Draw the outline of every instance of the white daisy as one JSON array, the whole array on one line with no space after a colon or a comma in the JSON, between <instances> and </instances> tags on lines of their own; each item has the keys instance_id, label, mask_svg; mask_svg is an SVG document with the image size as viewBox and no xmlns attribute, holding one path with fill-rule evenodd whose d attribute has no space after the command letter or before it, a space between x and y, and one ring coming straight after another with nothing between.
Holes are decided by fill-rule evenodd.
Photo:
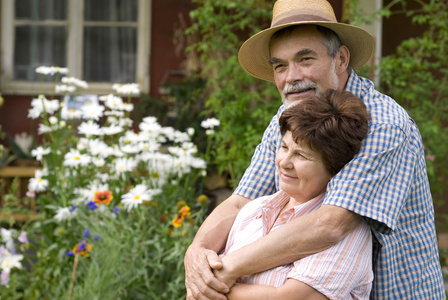
<instances>
[{"instance_id":1,"label":"white daisy","mask_svg":"<svg viewBox=\"0 0 448 300\"><path fill-rule=\"evenodd\" d=\"M136 167L137 163L134 159L130 158L118 158L116 161L115 165L115 169L116 173L120 174L125 172L129 172L133 170Z\"/></svg>"},{"instance_id":2,"label":"white daisy","mask_svg":"<svg viewBox=\"0 0 448 300\"><path fill-rule=\"evenodd\" d=\"M59 222L72 219L77 215L77 211L70 207L65 207L67 208L58 208L56 215L53 217Z\"/></svg>"},{"instance_id":3,"label":"white daisy","mask_svg":"<svg viewBox=\"0 0 448 300\"><path fill-rule=\"evenodd\" d=\"M213 129L215 127L220 126L220 121L218 119L214 118L210 118L201 122L201 127L208 129Z\"/></svg>"},{"instance_id":4,"label":"white daisy","mask_svg":"<svg viewBox=\"0 0 448 300\"><path fill-rule=\"evenodd\" d=\"M13 252L15 252L14 244L14 240L12 236L12 231L4 228L1 228L1 236L4 243L8 251Z\"/></svg>"},{"instance_id":5,"label":"white daisy","mask_svg":"<svg viewBox=\"0 0 448 300\"><path fill-rule=\"evenodd\" d=\"M92 119L97 121L103 116L104 108L105 110L104 106L96 104L89 104L91 105L86 105L82 106L81 110L82 112L82 118L87 119Z\"/></svg>"},{"instance_id":6,"label":"white daisy","mask_svg":"<svg viewBox=\"0 0 448 300\"><path fill-rule=\"evenodd\" d=\"M114 84L112 87L117 93L125 95L132 95L132 94L136 95L140 94L139 84L133 83L129 83L131 84Z\"/></svg>"},{"instance_id":7,"label":"white daisy","mask_svg":"<svg viewBox=\"0 0 448 300\"><path fill-rule=\"evenodd\" d=\"M55 73L66 74L69 72L68 68L57 67L51 66L52 67L45 66L41 66L35 69L36 72L41 74L48 75L54 75Z\"/></svg>"},{"instance_id":8,"label":"white daisy","mask_svg":"<svg viewBox=\"0 0 448 300\"><path fill-rule=\"evenodd\" d=\"M124 130L122 126L114 125L116 124L111 124L110 126L106 127L102 127L102 130L104 135L114 135L119 133L123 131Z\"/></svg>"},{"instance_id":9,"label":"white daisy","mask_svg":"<svg viewBox=\"0 0 448 300\"><path fill-rule=\"evenodd\" d=\"M78 150L74 149L70 149L70 151L69 152L65 154L64 158L65 160L63 164L66 166L77 167L80 165L82 166L86 166L90 163L91 159L91 157L85 154L81 154Z\"/></svg>"},{"instance_id":10,"label":"white daisy","mask_svg":"<svg viewBox=\"0 0 448 300\"><path fill-rule=\"evenodd\" d=\"M124 103L123 106L123 110L130 112L133 111L134 107L135 106L131 103Z\"/></svg>"},{"instance_id":11,"label":"white daisy","mask_svg":"<svg viewBox=\"0 0 448 300\"><path fill-rule=\"evenodd\" d=\"M186 129L186 133L187 132L189 136L193 136L195 132L195 129L191 127L190 127Z\"/></svg>"},{"instance_id":12,"label":"white daisy","mask_svg":"<svg viewBox=\"0 0 448 300\"><path fill-rule=\"evenodd\" d=\"M120 118L118 122L119 126L127 127L131 127L133 123L133 120L129 118Z\"/></svg>"},{"instance_id":13,"label":"white daisy","mask_svg":"<svg viewBox=\"0 0 448 300\"><path fill-rule=\"evenodd\" d=\"M149 189L146 185L142 184L139 184L132 189L126 194L121 197L121 202L128 211L129 212L133 207L137 207L145 201L151 201L154 195L161 193L161 190L153 190Z\"/></svg>"},{"instance_id":14,"label":"white daisy","mask_svg":"<svg viewBox=\"0 0 448 300\"><path fill-rule=\"evenodd\" d=\"M76 87L71 85L56 85L55 88L55 92L58 93L72 93L76 91Z\"/></svg>"},{"instance_id":15,"label":"white daisy","mask_svg":"<svg viewBox=\"0 0 448 300\"><path fill-rule=\"evenodd\" d=\"M51 150L50 148L44 148L41 146L39 146L35 149L31 150L31 155L37 159L35 160L41 161L44 155L50 154Z\"/></svg>"},{"instance_id":16,"label":"white daisy","mask_svg":"<svg viewBox=\"0 0 448 300\"><path fill-rule=\"evenodd\" d=\"M106 99L105 102L105 106L111 109L112 110L123 110L123 102L122 98L113 95L109 95Z\"/></svg>"},{"instance_id":17,"label":"white daisy","mask_svg":"<svg viewBox=\"0 0 448 300\"><path fill-rule=\"evenodd\" d=\"M74 85L78 87L83 87L81 88L87 89L88 87L88 85L86 81L81 80L74 77L64 77L61 79L61 83L62 82L69 85Z\"/></svg>"},{"instance_id":18,"label":"white daisy","mask_svg":"<svg viewBox=\"0 0 448 300\"><path fill-rule=\"evenodd\" d=\"M75 109L65 109L67 110L62 110L61 117L62 118L68 120L76 119L80 119L82 116L82 111Z\"/></svg>"},{"instance_id":19,"label":"white daisy","mask_svg":"<svg viewBox=\"0 0 448 300\"><path fill-rule=\"evenodd\" d=\"M93 122L84 122L80 124L78 128L78 132L87 136L99 136L103 135L103 131L102 130L98 124Z\"/></svg>"},{"instance_id":20,"label":"white daisy","mask_svg":"<svg viewBox=\"0 0 448 300\"><path fill-rule=\"evenodd\" d=\"M11 254L6 250L5 249L4 256L0 257L0 269L4 270L6 272L10 273L10 272L12 268L16 268L21 269L22 265L20 261L23 259L23 255L15 254Z\"/></svg>"},{"instance_id":21,"label":"white daisy","mask_svg":"<svg viewBox=\"0 0 448 300\"><path fill-rule=\"evenodd\" d=\"M107 157L111 154L111 149L105 142L98 139L90 139L92 140L88 140L87 146L87 150L90 154L94 156Z\"/></svg>"},{"instance_id":22,"label":"white daisy","mask_svg":"<svg viewBox=\"0 0 448 300\"><path fill-rule=\"evenodd\" d=\"M174 139L173 137L174 142L181 143L188 142L190 141L190 137L188 133L183 132L179 131L175 131L174 134Z\"/></svg>"},{"instance_id":23,"label":"white daisy","mask_svg":"<svg viewBox=\"0 0 448 300\"><path fill-rule=\"evenodd\" d=\"M43 176L47 175L45 171L40 170L36 170L35 172L35 176L34 177L29 179L28 189L31 191L36 192L40 192L44 191L48 188L49 184L48 180L43 178Z\"/></svg>"},{"instance_id":24,"label":"white daisy","mask_svg":"<svg viewBox=\"0 0 448 300\"><path fill-rule=\"evenodd\" d=\"M50 100L46 99L44 95L39 95L39 97L37 98L32 99L31 104L31 108L28 115L29 117L34 118L39 117L44 111L48 114L54 114L60 107L60 102L57 100Z\"/></svg>"}]
</instances>

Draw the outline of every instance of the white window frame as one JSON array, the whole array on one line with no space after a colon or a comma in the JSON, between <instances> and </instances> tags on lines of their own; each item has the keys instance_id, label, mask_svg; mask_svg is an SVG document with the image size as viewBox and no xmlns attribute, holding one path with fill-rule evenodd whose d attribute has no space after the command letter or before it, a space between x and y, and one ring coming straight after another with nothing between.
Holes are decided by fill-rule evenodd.
<instances>
[{"instance_id":1,"label":"white window frame","mask_svg":"<svg viewBox=\"0 0 448 300\"><path fill-rule=\"evenodd\" d=\"M0 89L3 94L14 95L35 95L41 93L53 93L54 83L50 82L33 82L13 79L14 59L14 26L15 22L14 3L15 0L1 0L1 70ZM142 92L149 93L150 85L149 61L150 55L150 48L151 32L150 28L151 10L151 4L152 0L138 0L137 42L136 83L138 83ZM67 66L58 66L69 68L69 75L77 78L82 79L82 71L83 11L84 1L76 0L68 0L68 23L69 33L67 43ZM88 82L89 85L88 92L98 94L107 94L112 92L112 84L115 82L94 83ZM54 23L60 23L60 21L51 21L50 19L49 24ZM136 25L129 23L130 27Z\"/></svg>"}]
</instances>

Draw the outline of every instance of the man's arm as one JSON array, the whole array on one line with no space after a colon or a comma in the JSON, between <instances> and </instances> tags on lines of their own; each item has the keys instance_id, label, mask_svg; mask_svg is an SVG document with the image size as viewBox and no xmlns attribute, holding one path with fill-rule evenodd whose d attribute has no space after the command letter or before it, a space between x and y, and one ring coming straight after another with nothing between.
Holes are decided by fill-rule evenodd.
<instances>
[{"instance_id":1,"label":"man's arm","mask_svg":"<svg viewBox=\"0 0 448 300\"><path fill-rule=\"evenodd\" d=\"M268 300L272 299L293 300L327 300L327 297L310 286L294 279L288 279L285 284L279 287L264 285L236 284L231 290L229 294L227 294L228 300Z\"/></svg>"},{"instance_id":2,"label":"man's arm","mask_svg":"<svg viewBox=\"0 0 448 300\"><path fill-rule=\"evenodd\" d=\"M295 219L278 229L271 232L264 237L238 250L227 255L222 258L223 268L214 271L216 277L231 287L237 279L243 275L253 274L285 264L290 263L294 261L329 248L339 242L359 224L361 217L354 213L345 209L329 205L324 205L313 212Z\"/></svg>"},{"instance_id":3,"label":"man's arm","mask_svg":"<svg viewBox=\"0 0 448 300\"><path fill-rule=\"evenodd\" d=\"M223 294L229 292L229 287L214 277L211 268L218 269L222 267L222 263L217 254L225 245L228 234L239 211L250 200L244 197L234 194L217 206L201 226L186 253L184 260L186 277L185 281L187 292L187 299L227 299Z\"/></svg>"}]
</instances>

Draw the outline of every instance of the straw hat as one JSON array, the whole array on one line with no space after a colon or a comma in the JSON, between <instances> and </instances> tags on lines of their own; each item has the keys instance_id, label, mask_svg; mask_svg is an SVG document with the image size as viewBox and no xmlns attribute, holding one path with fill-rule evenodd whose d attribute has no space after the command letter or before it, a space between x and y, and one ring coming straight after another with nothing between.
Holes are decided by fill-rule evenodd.
<instances>
[{"instance_id":1,"label":"straw hat","mask_svg":"<svg viewBox=\"0 0 448 300\"><path fill-rule=\"evenodd\" d=\"M315 24L331 29L338 35L343 45L347 46L350 52L350 65L355 70L364 65L370 58L374 50L374 38L366 31L358 27L342 23L337 22L332 6L325 0L278 0L274 5L271 27L260 32L254 35L245 42L241 47L238 55L240 64L245 71L251 75L258 78L269 81L274 81L272 66L269 63L270 56L269 45L271 37L275 32L283 28L294 25Z\"/></svg>"}]
</instances>

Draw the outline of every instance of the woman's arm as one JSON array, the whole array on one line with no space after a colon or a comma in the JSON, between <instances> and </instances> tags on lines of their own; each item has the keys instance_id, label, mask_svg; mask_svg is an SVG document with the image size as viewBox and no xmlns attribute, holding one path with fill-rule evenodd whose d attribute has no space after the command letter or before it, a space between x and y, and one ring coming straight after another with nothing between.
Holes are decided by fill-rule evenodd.
<instances>
[{"instance_id":1,"label":"woman's arm","mask_svg":"<svg viewBox=\"0 0 448 300\"><path fill-rule=\"evenodd\" d=\"M272 300L276 299L289 300L299 300L303 299L310 300L327 300L327 297L310 286L294 279L288 279L284 285L279 287L263 285L237 284L233 286L230 292L227 296L228 300Z\"/></svg>"},{"instance_id":2,"label":"woman's arm","mask_svg":"<svg viewBox=\"0 0 448 300\"><path fill-rule=\"evenodd\" d=\"M233 285L236 279L244 275L256 273L295 261L307 256L324 250L334 245L339 242L349 233L354 230L361 220L360 216L348 210L334 206L328 205L323 205L322 207L304 216L297 218L273 231L264 237L238 250L227 255L222 258L223 268L214 271L216 277L229 286Z\"/></svg>"},{"instance_id":3,"label":"woman's arm","mask_svg":"<svg viewBox=\"0 0 448 300\"><path fill-rule=\"evenodd\" d=\"M241 196L234 194L227 199L213 210L213 211L201 226L196 235L194 240L186 252L184 260L186 277L185 281L187 292L187 299L195 299L201 295L206 296L211 299L226 299L223 294L228 292L228 286L214 277L211 268L218 269L222 267L222 263L217 254L224 246L233 223L240 209L250 200Z\"/></svg>"}]
</instances>

